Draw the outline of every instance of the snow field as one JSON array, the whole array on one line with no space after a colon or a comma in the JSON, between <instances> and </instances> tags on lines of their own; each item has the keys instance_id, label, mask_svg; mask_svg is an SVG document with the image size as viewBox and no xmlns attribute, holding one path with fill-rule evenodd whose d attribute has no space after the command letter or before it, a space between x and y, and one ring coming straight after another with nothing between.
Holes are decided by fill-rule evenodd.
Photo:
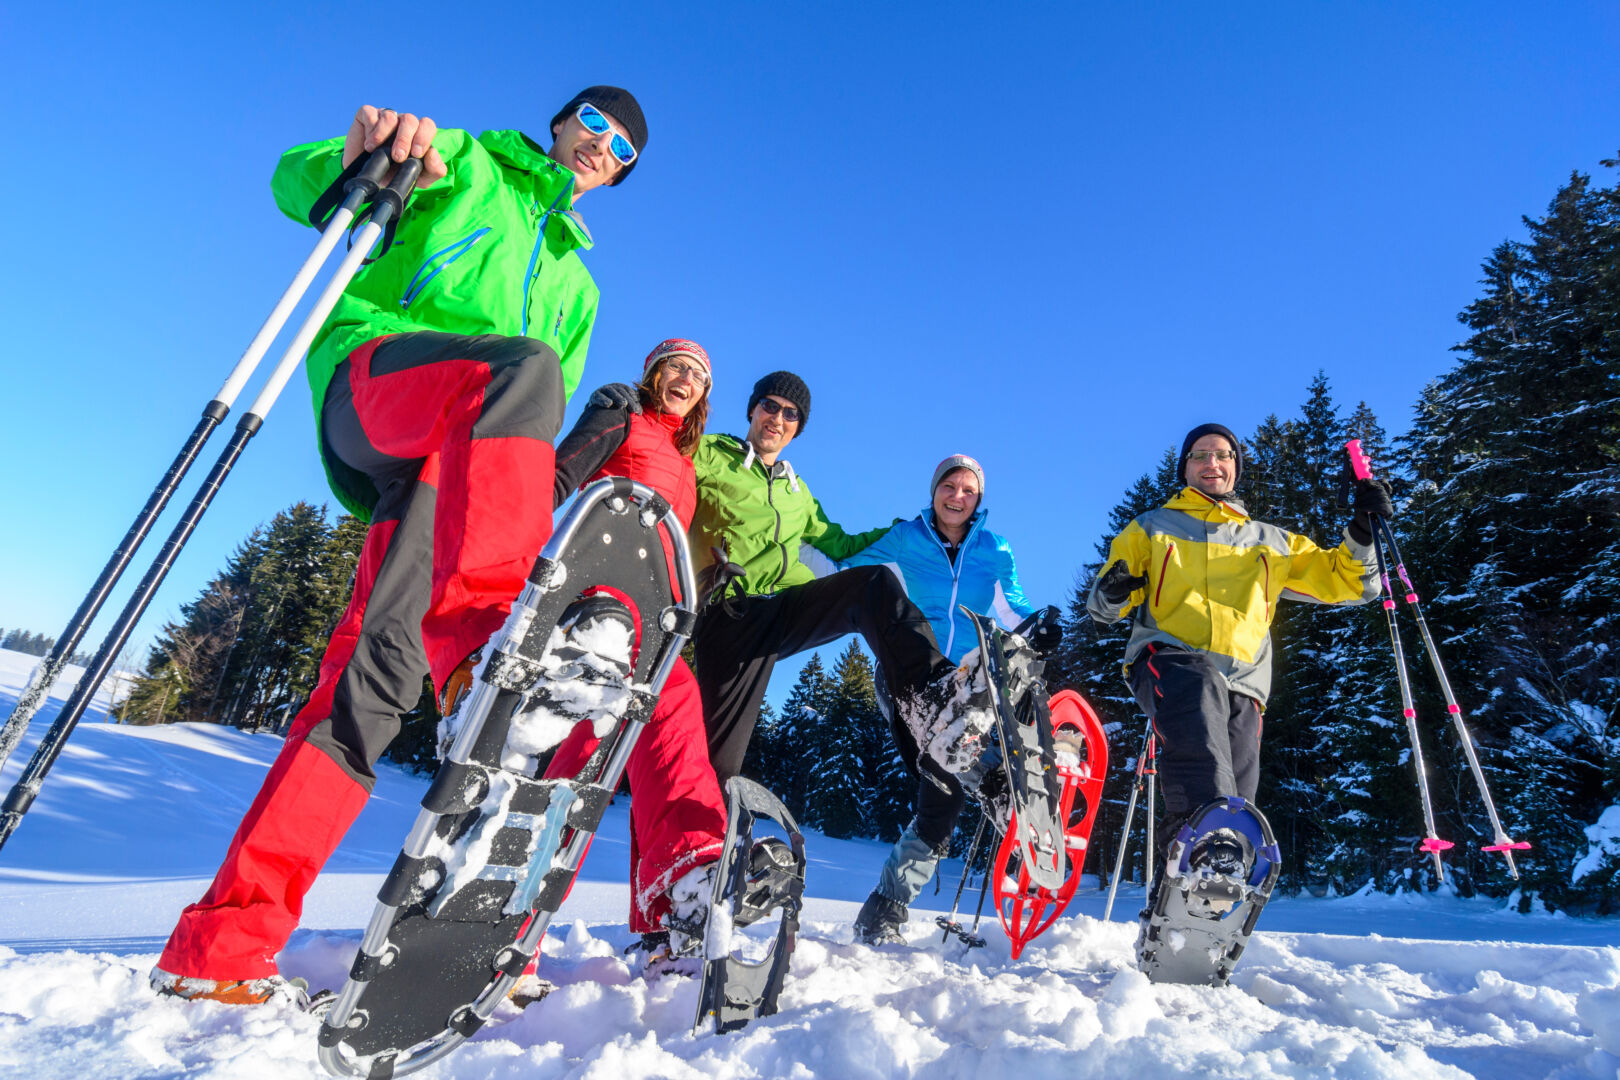
<instances>
[{"instance_id":1,"label":"snow field","mask_svg":"<svg viewBox=\"0 0 1620 1080\"><path fill-rule=\"evenodd\" d=\"M578 883L545 943L541 971L559 990L524 1012L505 1007L473 1041L419 1075L432 1078L545 1077L992 1077L998 1080L1115 1076L1620 1078L1620 921L1514 914L1489 901L1373 894L1332 900L1273 899L1229 989L1154 986L1134 970L1132 950L1140 887L1122 889L1113 924L1101 922L1102 894L1084 886L1065 917L1012 961L1007 940L989 915L984 950L941 944L932 911L948 905L960 865L948 862L943 892L927 891L913 910L909 946L877 950L851 944L850 923L886 852L885 844L807 836L810 899L780 1013L731 1036L691 1035L697 982L676 975L646 981L627 964L627 806L612 806ZM87 718L18 833L0 855L0 1077L318 1077L315 1019L282 1006L243 1009L154 998L145 977L180 906L199 895L281 741L200 724L130 729ZM310 895L301 929L279 961L316 987L341 985L376 890L416 812L426 779L384 767L371 802ZM0 652L0 716L10 707L33 659ZM0 781L9 784L68 691L60 686ZM758 940L768 926L738 932Z\"/></svg>"}]
</instances>

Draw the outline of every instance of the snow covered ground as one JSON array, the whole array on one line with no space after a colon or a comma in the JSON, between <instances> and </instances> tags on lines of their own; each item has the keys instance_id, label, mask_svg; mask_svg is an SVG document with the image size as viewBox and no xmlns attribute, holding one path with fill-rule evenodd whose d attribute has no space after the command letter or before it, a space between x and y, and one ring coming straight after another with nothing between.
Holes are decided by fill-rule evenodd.
<instances>
[{"instance_id":1,"label":"snow covered ground","mask_svg":"<svg viewBox=\"0 0 1620 1080\"><path fill-rule=\"evenodd\" d=\"M948 865L944 891L917 904L908 946L874 950L851 944L849 922L875 879L883 845L809 836L811 900L779 1014L730 1036L690 1035L696 983L674 976L647 983L624 966L628 815L616 804L544 951L543 970L561 989L525 1012L506 1010L473 1041L420 1075L431 1077L830 1077L1114 1077L1127 1075L1620 1078L1620 921L1509 914L1492 902L1420 897L1274 900L1229 989L1153 987L1131 965L1138 893L1122 897L1111 924L1100 921L1104 896L1086 888L1063 919L1015 960L994 923L985 950L940 944L931 914L947 907L960 867ZM144 977L181 906L198 897L280 741L209 726L122 728L93 711L73 738L36 805L0 856L0 1075L40 1077L317 1077L314 1018L277 1007L246 1009L158 1000L147 991ZM379 884L413 815L426 780L385 767L375 796L310 896L304 925L281 958L284 970L319 986L340 984ZM0 717L7 713L34 659L0 651ZM0 779L8 787L78 674L71 672Z\"/></svg>"}]
</instances>

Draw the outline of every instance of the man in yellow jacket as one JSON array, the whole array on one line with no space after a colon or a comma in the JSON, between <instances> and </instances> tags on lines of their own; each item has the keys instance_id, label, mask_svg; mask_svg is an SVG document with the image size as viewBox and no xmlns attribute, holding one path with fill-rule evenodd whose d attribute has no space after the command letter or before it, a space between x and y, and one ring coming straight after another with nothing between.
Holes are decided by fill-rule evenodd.
<instances>
[{"instance_id":1,"label":"man in yellow jacket","mask_svg":"<svg viewBox=\"0 0 1620 1080\"><path fill-rule=\"evenodd\" d=\"M1124 669L1137 701L1152 720L1159 745L1158 770L1167 815L1158 839L1162 848L1188 816L1218 797L1236 795L1252 802L1257 791L1262 717L1271 681L1270 626L1280 598L1328 604L1362 604L1379 595L1371 516L1392 517L1393 509L1387 486L1375 479L1357 482L1353 518L1337 548L1324 550L1305 537L1251 519L1233 493L1243 465L1241 443L1231 431L1216 423L1194 427L1183 442L1181 459L1186 487L1162 507L1137 517L1112 542L1107 562L1089 594L1087 609L1094 621L1106 625L1130 615L1133 624Z\"/></svg>"}]
</instances>

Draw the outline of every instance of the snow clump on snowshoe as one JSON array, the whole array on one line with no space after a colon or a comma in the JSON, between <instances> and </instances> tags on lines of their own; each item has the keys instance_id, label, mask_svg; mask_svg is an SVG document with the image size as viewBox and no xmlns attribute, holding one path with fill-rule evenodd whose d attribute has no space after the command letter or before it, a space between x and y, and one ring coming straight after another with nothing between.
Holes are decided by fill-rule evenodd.
<instances>
[{"instance_id":1,"label":"snow clump on snowshoe","mask_svg":"<svg viewBox=\"0 0 1620 1080\"><path fill-rule=\"evenodd\" d=\"M629 612L618 601L599 593L576 603L552 631L540 664L539 680L525 695L521 708L512 718L508 731L503 766L520 769L526 759L536 757L558 746L581 720L591 720L596 738L604 738L614 730L632 702L630 683L636 630Z\"/></svg>"},{"instance_id":2,"label":"snow clump on snowshoe","mask_svg":"<svg viewBox=\"0 0 1620 1080\"><path fill-rule=\"evenodd\" d=\"M982 752L986 736L994 726L993 704L986 672L977 649L965 656L961 664L925 690L900 704L901 712L918 746L948 772L956 774L967 770Z\"/></svg>"}]
</instances>

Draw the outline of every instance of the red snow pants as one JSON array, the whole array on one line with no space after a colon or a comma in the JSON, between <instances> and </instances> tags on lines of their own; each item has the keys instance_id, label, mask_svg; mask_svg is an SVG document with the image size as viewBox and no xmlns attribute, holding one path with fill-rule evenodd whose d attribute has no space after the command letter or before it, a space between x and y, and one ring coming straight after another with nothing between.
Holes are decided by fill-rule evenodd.
<instances>
[{"instance_id":1,"label":"red snow pants","mask_svg":"<svg viewBox=\"0 0 1620 1080\"><path fill-rule=\"evenodd\" d=\"M419 699L425 674L440 687L459 662L498 630L552 528L553 446L564 416L565 396L559 361L554 351L529 338L422 332L375 339L357 348L337 370L321 411L323 450L333 478L347 490L375 491L376 498L351 597L324 653L316 689L299 714L204 898L183 911L157 966L176 975L219 980L258 979L276 972L274 959L300 920L304 895L362 808L375 782L373 766Z\"/></svg>"},{"instance_id":2,"label":"red snow pants","mask_svg":"<svg viewBox=\"0 0 1620 1080\"><path fill-rule=\"evenodd\" d=\"M698 683L684 660L676 660L649 722L637 741L626 766L631 790L631 900L630 929L637 934L658 931L669 906L667 891L672 884L694 868L720 858L727 824L725 802L709 758ZM599 744L588 723L580 723L558 748L547 770L547 777L573 776Z\"/></svg>"}]
</instances>

